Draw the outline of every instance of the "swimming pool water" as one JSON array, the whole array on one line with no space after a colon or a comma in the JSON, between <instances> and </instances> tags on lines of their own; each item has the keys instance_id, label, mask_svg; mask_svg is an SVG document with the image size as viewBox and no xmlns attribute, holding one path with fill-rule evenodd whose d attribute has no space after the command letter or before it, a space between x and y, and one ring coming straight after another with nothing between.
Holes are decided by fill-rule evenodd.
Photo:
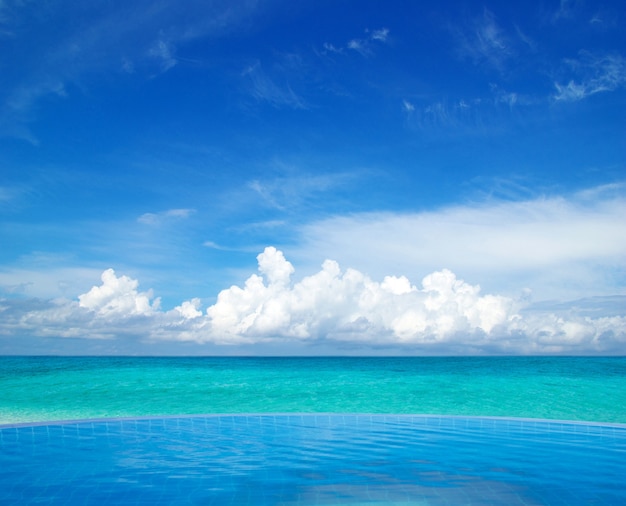
<instances>
[{"instance_id":1,"label":"swimming pool water","mask_svg":"<svg viewBox=\"0 0 626 506\"><path fill-rule=\"evenodd\" d=\"M592 424L521 419L392 415L261 414L95 420L0 426L0 504L193 504L314 505L357 504L363 505L496 504L508 505L581 504L626 504L626 424Z\"/></svg>"}]
</instances>

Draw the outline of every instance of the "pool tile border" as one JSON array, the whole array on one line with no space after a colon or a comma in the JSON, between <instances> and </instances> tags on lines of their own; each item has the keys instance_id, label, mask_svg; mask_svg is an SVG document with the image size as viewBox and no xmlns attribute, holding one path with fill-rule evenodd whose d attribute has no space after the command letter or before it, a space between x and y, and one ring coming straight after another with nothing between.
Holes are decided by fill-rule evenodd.
<instances>
[{"instance_id":1,"label":"pool tile border","mask_svg":"<svg viewBox=\"0 0 626 506\"><path fill-rule=\"evenodd\" d=\"M280 418L281 420L302 422L304 417L309 421L323 420L328 424L332 420L336 422L340 420L343 424L354 423L360 424L374 421L381 422L396 422L400 421L442 428L447 427L452 428L474 426L478 428L486 428L490 425L509 426L514 430L527 429L538 423L545 430L546 426L552 430L557 431L568 427L575 431L575 427L598 428L609 428L626 429L626 423L603 422L513 417L416 414L370 413L325 413L295 412L260 412L258 413L216 413L183 415L164 415L132 417L113 417L40 421L0 424L0 431L7 429L17 428L47 426L47 427L110 423L132 424L138 422L160 422L164 424L168 421L176 421L179 427L182 420L189 421L193 425L193 420L212 419L218 418L222 420L231 419L231 423L249 423L249 419L253 417L256 421Z\"/></svg>"}]
</instances>

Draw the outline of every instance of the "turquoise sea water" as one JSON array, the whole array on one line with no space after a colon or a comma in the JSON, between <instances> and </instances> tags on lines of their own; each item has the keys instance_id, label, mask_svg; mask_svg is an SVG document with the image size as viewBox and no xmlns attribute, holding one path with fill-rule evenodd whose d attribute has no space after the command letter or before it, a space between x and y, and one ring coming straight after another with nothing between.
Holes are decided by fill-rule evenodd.
<instances>
[{"instance_id":1,"label":"turquoise sea water","mask_svg":"<svg viewBox=\"0 0 626 506\"><path fill-rule=\"evenodd\" d=\"M254 358L42 357L0 357L0 423L90 418L215 413L307 412L425 414L522 417L626 423L626 357L596 358L585 357L383 358Z\"/></svg>"}]
</instances>

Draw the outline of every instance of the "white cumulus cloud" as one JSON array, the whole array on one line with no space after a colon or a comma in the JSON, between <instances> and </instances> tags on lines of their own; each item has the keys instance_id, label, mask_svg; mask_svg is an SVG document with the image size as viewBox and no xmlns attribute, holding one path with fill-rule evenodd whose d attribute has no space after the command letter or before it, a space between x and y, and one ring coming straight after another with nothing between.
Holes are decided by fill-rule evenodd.
<instances>
[{"instance_id":1,"label":"white cumulus cloud","mask_svg":"<svg viewBox=\"0 0 626 506\"><path fill-rule=\"evenodd\" d=\"M626 317L620 313L592 316L570 308L529 307L523 296L517 299L503 295L484 293L479 286L460 279L450 270L442 269L426 275L419 284L412 283L408 277L387 275L380 282L353 268L342 269L336 261L325 260L319 271L294 281L295 267L275 247L267 247L258 257L258 273L251 274L242 286L235 285L220 292L215 303L202 312L200 299L193 297L168 312L160 309L160 300L149 291L140 291L138 281L108 269L101 275L101 283L78 297L78 301L60 300L33 305L30 310L8 300L0 300L0 337L27 332L30 336L142 340L148 346L156 341L194 342L198 345L292 345L297 343L314 354L316 345L355 349L394 348L410 354L543 353L614 353L626 350Z\"/></svg>"},{"instance_id":2,"label":"white cumulus cloud","mask_svg":"<svg viewBox=\"0 0 626 506\"><path fill-rule=\"evenodd\" d=\"M125 276L117 277L113 269L107 269L101 275L102 285L92 287L90 291L78 297L80 307L93 311L100 315L116 314L121 315L149 315L158 310L160 303L159 299L152 301L152 292L137 292L138 281Z\"/></svg>"},{"instance_id":3,"label":"white cumulus cloud","mask_svg":"<svg viewBox=\"0 0 626 506\"><path fill-rule=\"evenodd\" d=\"M342 271L337 263L331 260L325 261L320 271L295 283L290 279L294 269L281 252L271 246L258 256L260 276L255 274L248 278L243 288L235 286L221 292L216 303L207 310L213 334L227 341L281 338L310 339L328 338L342 340L384 343L438 341L445 340L460 332L485 334L514 317L513 301L502 296L480 295L480 288L466 283L447 270L434 273L423 279L421 288L414 287L406 277L385 277L381 284L353 268Z\"/></svg>"}]
</instances>

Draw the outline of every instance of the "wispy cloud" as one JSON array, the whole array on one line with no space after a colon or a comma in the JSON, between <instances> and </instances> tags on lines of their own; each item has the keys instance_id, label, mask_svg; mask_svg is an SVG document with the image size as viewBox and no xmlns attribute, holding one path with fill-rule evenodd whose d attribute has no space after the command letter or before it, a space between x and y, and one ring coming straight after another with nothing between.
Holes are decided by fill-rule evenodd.
<instances>
[{"instance_id":1,"label":"wispy cloud","mask_svg":"<svg viewBox=\"0 0 626 506\"><path fill-rule=\"evenodd\" d=\"M338 45L327 42L323 44L324 49L323 53L345 53L347 50L356 52L365 57L369 57L374 55L375 45L386 43L388 42L389 34L390 32L388 28L380 28L382 29L370 30L365 30L365 36L351 39L343 45L336 46Z\"/></svg>"},{"instance_id":2,"label":"wispy cloud","mask_svg":"<svg viewBox=\"0 0 626 506\"><path fill-rule=\"evenodd\" d=\"M523 101L518 93L514 92L507 91L493 84L491 87L493 99L496 104L503 104L507 106L511 109Z\"/></svg>"},{"instance_id":3,"label":"wispy cloud","mask_svg":"<svg viewBox=\"0 0 626 506\"><path fill-rule=\"evenodd\" d=\"M157 59L160 63L161 71L165 72L175 66L178 62L173 53L172 44L167 42L163 40L157 40L149 51L149 55Z\"/></svg>"},{"instance_id":4,"label":"wispy cloud","mask_svg":"<svg viewBox=\"0 0 626 506\"><path fill-rule=\"evenodd\" d=\"M559 8L554 12L553 16L553 20L556 21L570 19L576 16L580 11L583 4L582 0L560 0Z\"/></svg>"},{"instance_id":5,"label":"wispy cloud","mask_svg":"<svg viewBox=\"0 0 626 506\"><path fill-rule=\"evenodd\" d=\"M0 135L20 139L37 146L40 142L27 125L35 115L35 106L40 99L47 96L54 96L60 99L66 98L66 89L62 80L41 75L41 79L36 82L27 82L12 89L8 89L5 97L0 97L5 99L0 105Z\"/></svg>"},{"instance_id":6,"label":"wispy cloud","mask_svg":"<svg viewBox=\"0 0 626 506\"><path fill-rule=\"evenodd\" d=\"M462 96L454 98L446 97L421 97L417 99L402 99L402 110L405 116L408 127L420 130L423 135L430 136L437 136L443 134L464 135L473 136L492 135L510 127L512 120L516 121L521 117L534 111L537 106L548 103L548 99L530 96L503 88L494 83L490 83L489 92L481 96Z\"/></svg>"},{"instance_id":7,"label":"wispy cloud","mask_svg":"<svg viewBox=\"0 0 626 506\"><path fill-rule=\"evenodd\" d=\"M389 29L385 28L380 29L371 31L370 36L371 40L377 40L382 42L386 42L388 38L389 33Z\"/></svg>"},{"instance_id":8,"label":"wispy cloud","mask_svg":"<svg viewBox=\"0 0 626 506\"><path fill-rule=\"evenodd\" d=\"M554 100L567 102L578 101L598 93L612 91L626 86L626 61L623 56L617 54L605 55L597 55L583 50L576 59L569 59L565 61L565 65L574 77L565 84L558 82L554 83L557 92L554 96Z\"/></svg>"},{"instance_id":9,"label":"wispy cloud","mask_svg":"<svg viewBox=\"0 0 626 506\"><path fill-rule=\"evenodd\" d=\"M22 296L53 299L61 296L73 297L80 290L87 288L97 277L102 269L74 266L58 265L62 262L57 262L51 265L42 266L36 262L30 264L16 267L6 267L0 270L0 291L6 294L17 294Z\"/></svg>"},{"instance_id":10,"label":"wispy cloud","mask_svg":"<svg viewBox=\"0 0 626 506\"><path fill-rule=\"evenodd\" d=\"M476 64L485 64L501 69L506 61L514 55L511 39L499 25L494 14L490 11L485 9L482 16L475 19L466 27L456 32L461 56L468 58Z\"/></svg>"},{"instance_id":11,"label":"wispy cloud","mask_svg":"<svg viewBox=\"0 0 626 506\"><path fill-rule=\"evenodd\" d=\"M405 99L403 99L402 103L404 111L408 113L415 111L415 105L411 102Z\"/></svg>"},{"instance_id":12,"label":"wispy cloud","mask_svg":"<svg viewBox=\"0 0 626 506\"><path fill-rule=\"evenodd\" d=\"M6 203L13 201L15 198L17 193L14 188L0 186L0 205Z\"/></svg>"},{"instance_id":13,"label":"wispy cloud","mask_svg":"<svg viewBox=\"0 0 626 506\"><path fill-rule=\"evenodd\" d=\"M337 47L334 45L330 43L327 42L323 44L323 52L326 53L340 53L344 51L341 47Z\"/></svg>"},{"instance_id":14,"label":"wispy cloud","mask_svg":"<svg viewBox=\"0 0 626 506\"><path fill-rule=\"evenodd\" d=\"M193 209L186 209L172 209L155 213L145 213L138 218L137 221L142 224L155 226L158 225L175 220L185 219L192 215L196 211Z\"/></svg>"},{"instance_id":15,"label":"wispy cloud","mask_svg":"<svg viewBox=\"0 0 626 506\"><path fill-rule=\"evenodd\" d=\"M475 99L464 99L450 100L442 98L441 99L427 102L414 102L403 99L402 108L407 120L407 126L420 130L423 134L430 136L444 134L465 133L473 136L490 131L489 127L497 111L498 104L492 99L487 100Z\"/></svg>"},{"instance_id":16,"label":"wispy cloud","mask_svg":"<svg viewBox=\"0 0 626 506\"><path fill-rule=\"evenodd\" d=\"M258 195L266 205L281 210L291 209L305 205L314 205L314 201L323 193L339 188L355 178L354 174L348 173L319 174L288 171L288 173L271 178L251 180L247 186Z\"/></svg>"},{"instance_id":17,"label":"wispy cloud","mask_svg":"<svg viewBox=\"0 0 626 506\"><path fill-rule=\"evenodd\" d=\"M218 243L213 241L208 240L203 242L203 246L214 250L223 251L238 251L238 248L233 248L219 244Z\"/></svg>"},{"instance_id":18,"label":"wispy cloud","mask_svg":"<svg viewBox=\"0 0 626 506\"><path fill-rule=\"evenodd\" d=\"M275 82L263 69L260 62L257 61L245 69L242 74L249 82L251 95L257 100L261 102L265 102L277 108L286 107L294 109L306 109L307 106L304 100L293 91L288 83L280 85Z\"/></svg>"}]
</instances>

